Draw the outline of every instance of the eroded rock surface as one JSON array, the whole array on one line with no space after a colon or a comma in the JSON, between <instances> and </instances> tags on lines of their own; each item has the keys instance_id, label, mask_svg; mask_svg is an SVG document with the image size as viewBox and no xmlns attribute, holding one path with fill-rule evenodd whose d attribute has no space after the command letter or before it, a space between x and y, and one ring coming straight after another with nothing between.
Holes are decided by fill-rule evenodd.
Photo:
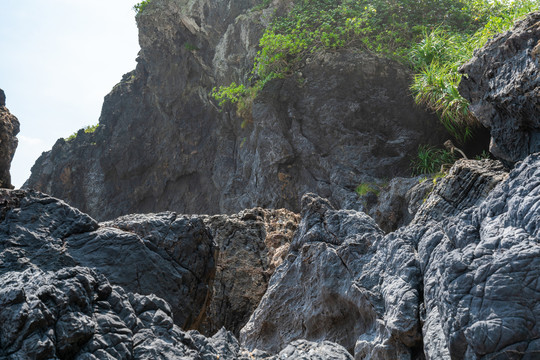
<instances>
[{"instance_id":1,"label":"eroded rock surface","mask_svg":"<svg viewBox=\"0 0 540 360\"><path fill-rule=\"evenodd\" d=\"M219 359L232 360L265 359L269 360L286 359L331 359L348 360L352 358L340 345L329 343L316 344L305 341L297 341L288 346L278 357L259 351L250 352L242 348L232 334L224 330L219 331L214 337L207 338L194 331L185 332L173 323L170 304L153 295L143 296L127 292L120 287L111 285L104 276L91 269L83 267L67 267L53 272L44 272L38 269L30 268L21 272L9 272L0 274L0 359L159 359L168 360L175 359L212 360Z\"/></svg>"},{"instance_id":2,"label":"eroded rock surface","mask_svg":"<svg viewBox=\"0 0 540 360\"><path fill-rule=\"evenodd\" d=\"M320 341L327 339L341 344L359 359L484 359L516 357L531 359L539 356L540 333L537 324L540 317L540 288L538 284L540 225L540 153L529 157L507 176L499 162L462 160L455 165L445 179L440 182L422 206L411 224L385 236L372 219L357 211L334 210L326 200L310 194L303 199L302 221L287 258L271 278L268 290L248 323L241 331L241 339L246 346L276 352L296 338Z\"/></svg>"},{"instance_id":3,"label":"eroded rock surface","mask_svg":"<svg viewBox=\"0 0 540 360\"><path fill-rule=\"evenodd\" d=\"M217 248L215 277L212 282L212 290L204 321L197 329L206 334L213 334L223 326L237 335L259 303L267 288L268 282L276 267L280 265L287 253L300 219L298 215L286 210L267 210L260 208L246 210L234 215L219 215L202 217L213 236Z\"/></svg>"},{"instance_id":4,"label":"eroded rock surface","mask_svg":"<svg viewBox=\"0 0 540 360\"><path fill-rule=\"evenodd\" d=\"M459 70L464 74L459 87L460 93L471 102L470 110L483 125L490 128L491 134L490 150L493 155L509 163L515 163L532 153L540 151L540 11L531 14L524 20L518 22L513 29L492 39L481 49L475 52L474 57Z\"/></svg>"},{"instance_id":5,"label":"eroded rock surface","mask_svg":"<svg viewBox=\"0 0 540 360\"><path fill-rule=\"evenodd\" d=\"M4 190L0 195L3 206L0 221L0 238L2 242L0 249L0 272L24 270L30 268L46 271L56 271L68 266L83 266L95 268L98 272L105 275L112 283L132 292L157 295L168 300L174 311L176 324L188 328L193 325L203 311L206 297L209 291L208 282L214 268L214 243L202 220L174 214L146 215L131 221L132 228L126 227L126 231L107 225L101 226L93 219L59 200L38 192L18 190ZM152 229L151 236L141 237L135 230L135 226Z\"/></svg>"},{"instance_id":6,"label":"eroded rock surface","mask_svg":"<svg viewBox=\"0 0 540 360\"><path fill-rule=\"evenodd\" d=\"M435 117L416 106L409 95L410 71L399 63L358 50L318 53L309 60L299 76L271 81L254 102L250 120L244 129L234 109L228 107L221 111L209 94L213 87L232 83L248 83L258 42L273 14L285 11L291 1L274 1L265 10L253 11L260 1L153 0L137 18L141 49L136 70L126 75L105 99L99 126L93 135L81 132L71 141L59 140L52 149L38 160L26 185L65 200L100 221L131 213L170 211L181 213L229 214L257 206L298 211L302 194L311 191L329 199L336 207L357 208L361 205L353 189L367 179L408 174L409 154L421 144L443 142L446 138L444 130Z\"/></svg>"},{"instance_id":7,"label":"eroded rock surface","mask_svg":"<svg viewBox=\"0 0 540 360\"><path fill-rule=\"evenodd\" d=\"M4 91L0 88L0 188L12 188L10 170L11 162L14 156L18 143L16 136L19 132L20 126L18 119L10 113L6 106L6 97Z\"/></svg>"},{"instance_id":8,"label":"eroded rock surface","mask_svg":"<svg viewBox=\"0 0 540 360\"><path fill-rule=\"evenodd\" d=\"M0 272L21 271L30 268L56 272L66 266L82 266L93 267L115 285L122 286L126 291L156 295L166 300L171 306L176 324L185 329L197 329L205 334L212 335L224 326L235 333L244 325L266 290L269 278L285 256L299 220L298 215L285 210L249 209L233 216L187 216L169 212L154 214L133 214L100 224L87 215L59 200L38 192L21 190L5 190L0 193Z\"/></svg>"}]
</instances>

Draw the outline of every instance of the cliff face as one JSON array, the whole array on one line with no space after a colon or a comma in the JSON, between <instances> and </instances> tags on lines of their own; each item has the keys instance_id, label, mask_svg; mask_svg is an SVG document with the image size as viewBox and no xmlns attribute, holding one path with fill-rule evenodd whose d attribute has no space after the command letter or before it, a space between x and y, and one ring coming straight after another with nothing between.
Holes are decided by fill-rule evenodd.
<instances>
[{"instance_id":1,"label":"cliff face","mask_svg":"<svg viewBox=\"0 0 540 360\"><path fill-rule=\"evenodd\" d=\"M18 119L10 113L6 106L6 97L4 91L0 88L0 188L12 188L10 170L11 162L15 153L18 143L16 136L19 132L20 125Z\"/></svg>"},{"instance_id":2,"label":"cliff face","mask_svg":"<svg viewBox=\"0 0 540 360\"><path fill-rule=\"evenodd\" d=\"M512 30L497 36L489 41L483 48L476 52L474 57L459 70L464 74L459 89L461 94L471 102L471 110L481 123L490 129L491 135L490 153L511 164L524 159L529 154L540 151L540 12L536 12L516 24Z\"/></svg>"},{"instance_id":3,"label":"cliff face","mask_svg":"<svg viewBox=\"0 0 540 360\"><path fill-rule=\"evenodd\" d=\"M25 186L37 189L64 199L100 220L112 218L126 213L171 210L188 213L229 213L255 206L278 208L283 207L298 211L301 195L308 191L318 192L338 207L361 208L354 190L360 182L408 174L409 155L415 153L418 144L440 142L446 138L436 119L415 106L408 90L411 74L402 66L392 61L355 50L316 54L297 77L271 81L254 102L251 122L243 129L233 109L219 110L208 94L215 85L246 82L249 77L258 42L273 13L286 11L289 1L275 1L265 10L253 11L257 1L189 1L153 0L137 18L141 50L136 70L126 75L105 99L99 127L94 134L80 134L72 141L59 140L52 149L37 161Z\"/></svg>"}]
</instances>

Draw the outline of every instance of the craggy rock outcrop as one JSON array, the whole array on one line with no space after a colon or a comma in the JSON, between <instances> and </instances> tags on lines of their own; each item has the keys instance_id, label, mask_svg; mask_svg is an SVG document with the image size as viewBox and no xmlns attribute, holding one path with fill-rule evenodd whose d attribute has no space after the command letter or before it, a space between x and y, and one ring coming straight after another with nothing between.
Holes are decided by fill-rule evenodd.
<instances>
[{"instance_id":1,"label":"craggy rock outcrop","mask_svg":"<svg viewBox=\"0 0 540 360\"><path fill-rule=\"evenodd\" d=\"M126 214L171 210L180 213L233 213L256 206L299 210L301 196L308 191L317 192L339 207L356 208L360 206L354 190L359 183L375 178L404 175L408 172L409 158L419 144L443 142L447 136L434 116L418 108L408 94L411 75L405 67L393 61L356 50L315 54L296 77L270 81L254 101L250 122L243 129L240 125L242 121L230 107L221 112L209 94L214 86L248 82L259 39L275 11L284 12L291 1L274 1L266 10L252 11L261 1L153 0L137 18L141 49L136 70L126 75L105 99L99 126L93 134L80 133L71 141L59 140L51 151L40 157L33 168L32 176L25 185L63 199L100 221Z\"/></svg>"},{"instance_id":2,"label":"craggy rock outcrop","mask_svg":"<svg viewBox=\"0 0 540 360\"><path fill-rule=\"evenodd\" d=\"M540 354L540 332L537 325L540 315L540 286L537 281L540 257L540 153L529 157L507 176L498 162L461 160L438 185L417 214L411 225L385 236L370 218L359 212L333 209L327 201L309 194L303 200L302 220L288 256L271 278L268 290L248 323L241 331L241 340L246 346L276 352L297 337L312 340L332 340L354 352L356 359L481 359L503 358L514 353L516 358L537 358Z\"/></svg>"},{"instance_id":3,"label":"craggy rock outcrop","mask_svg":"<svg viewBox=\"0 0 540 360\"><path fill-rule=\"evenodd\" d=\"M112 282L128 291L144 294L154 294L165 299L171 304L177 324L185 328L193 326L204 311L205 300L209 291L208 285L214 269L214 244L208 231L201 219L179 216L173 213L141 216L129 224L133 227L152 228L151 236L141 237L127 226L125 231L106 225L100 227L95 220L59 200L37 192L18 190L5 190L0 193L2 208L0 220L0 272L13 271L22 271L29 268L37 268L43 271L56 271L68 266L84 266L94 268Z\"/></svg>"},{"instance_id":4,"label":"craggy rock outcrop","mask_svg":"<svg viewBox=\"0 0 540 360\"><path fill-rule=\"evenodd\" d=\"M490 150L493 155L509 163L514 163L525 158L529 154L540 151L540 12L534 12L522 21L517 22L513 29L492 39L481 49L475 52L474 57L459 70L464 74L459 87L460 93L471 102L470 110L483 125L490 128L491 134Z\"/></svg>"},{"instance_id":5,"label":"craggy rock outcrop","mask_svg":"<svg viewBox=\"0 0 540 360\"><path fill-rule=\"evenodd\" d=\"M0 188L12 188L10 170L11 162L15 153L18 143L16 136L19 132L20 125L17 118L10 113L6 106L6 97L4 91L0 88Z\"/></svg>"},{"instance_id":6,"label":"craggy rock outcrop","mask_svg":"<svg viewBox=\"0 0 540 360\"><path fill-rule=\"evenodd\" d=\"M54 272L44 272L38 269L30 268L21 272L9 272L0 274L0 359L145 359L242 360L265 359L269 360L286 359L333 359L348 360L353 359L340 345L329 343L316 344L305 341L297 341L291 344L277 357L258 351L250 352L241 348L233 335L223 329L211 338L207 338L194 331L184 332L173 323L171 308L166 302L155 296L143 296L127 292L120 287L111 285L104 276L86 267L67 267Z\"/></svg>"},{"instance_id":7,"label":"craggy rock outcrop","mask_svg":"<svg viewBox=\"0 0 540 360\"><path fill-rule=\"evenodd\" d=\"M35 268L45 271L57 271L66 266L91 266L112 282L128 291L144 294L154 294L166 300L171 306L176 324L185 329L194 328L211 335L224 326L235 333L244 325L264 294L269 278L285 256L299 220L298 215L285 210L247 210L233 216L189 216L166 213L125 216L106 223L99 224L88 216L59 200L37 192L20 190L4 190L0 195L0 273Z\"/></svg>"},{"instance_id":8,"label":"craggy rock outcrop","mask_svg":"<svg viewBox=\"0 0 540 360\"><path fill-rule=\"evenodd\" d=\"M516 358L531 359L540 357L540 285L538 281L540 268L540 153L529 157L511 172L508 179L496 187L485 200L458 215L436 223L428 223L418 244L418 256L424 280L424 303L425 309L423 330L426 356L430 359L491 359Z\"/></svg>"},{"instance_id":9,"label":"craggy rock outcrop","mask_svg":"<svg viewBox=\"0 0 540 360\"><path fill-rule=\"evenodd\" d=\"M413 256L414 248L410 240L393 236L386 238L373 220L363 213L350 210L334 210L327 201L311 194L303 197L302 221L285 262L277 269L270 281L267 292L248 323L241 331L241 341L249 348L258 348L276 353L295 338L303 338L314 341L328 340L341 344L358 357L396 359L411 354L411 348L421 347L420 325L418 319L419 291L421 276L417 261Z\"/></svg>"},{"instance_id":10,"label":"craggy rock outcrop","mask_svg":"<svg viewBox=\"0 0 540 360\"><path fill-rule=\"evenodd\" d=\"M387 233L394 231L401 227L409 224L424 201L434 187L433 182L428 175L408 178L397 177L386 183L364 183L367 188L366 193L360 196L360 201L363 206L355 210L360 210L371 216L382 230Z\"/></svg>"}]
</instances>

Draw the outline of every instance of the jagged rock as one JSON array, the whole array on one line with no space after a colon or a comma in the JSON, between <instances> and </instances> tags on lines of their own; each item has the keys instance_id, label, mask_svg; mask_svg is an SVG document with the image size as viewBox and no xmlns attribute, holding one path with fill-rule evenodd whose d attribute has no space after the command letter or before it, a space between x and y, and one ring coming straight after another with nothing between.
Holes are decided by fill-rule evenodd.
<instances>
[{"instance_id":1,"label":"jagged rock","mask_svg":"<svg viewBox=\"0 0 540 360\"><path fill-rule=\"evenodd\" d=\"M179 216L173 213L130 217L117 220L117 224L124 224L125 231L106 224L99 226L95 220L57 199L34 191L4 190L0 194L0 201L3 205L0 221L0 273L36 268L45 271L56 271L68 266L82 266L91 267L107 277L114 284L122 287L128 291L144 294L155 294L167 300L172 306L176 323L186 328L194 325L204 312L205 300L208 296L210 278L214 270L214 245L210 234L201 219ZM141 229L148 230L149 236L141 236L136 232Z\"/></svg>"},{"instance_id":2,"label":"jagged rock","mask_svg":"<svg viewBox=\"0 0 540 360\"><path fill-rule=\"evenodd\" d=\"M383 238L383 233L372 219L363 213L350 210L334 210L328 201L309 193L303 199L302 219L288 256L271 278L267 292L247 324L241 331L240 339L247 348L257 348L276 353L293 340L303 338L313 341L329 340L342 345L358 358L398 358L409 355L412 348L421 346L421 339L418 313L420 274L417 262L412 255L414 250L409 241L393 237Z\"/></svg>"},{"instance_id":3,"label":"jagged rock","mask_svg":"<svg viewBox=\"0 0 540 360\"><path fill-rule=\"evenodd\" d=\"M445 177L436 180L440 185L435 187L425 202L416 214L413 222L418 223L424 223L430 220L441 221L452 216L456 216L485 199L492 189L505 179L508 175L507 171L500 161L489 160L488 159L479 161L458 160Z\"/></svg>"},{"instance_id":4,"label":"jagged rock","mask_svg":"<svg viewBox=\"0 0 540 360\"><path fill-rule=\"evenodd\" d=\"M14 156L18 143L16 136L19 132L20 126L18 119L10 113L6 106L6 97L4 91L0 88L0 188L12 188L10 170L11 162Z\"/></svg>"},{"instance_id":5,"label":"jagged rock","mask_svg":"<svg viewBox=\"0 0 540 360\"><path fill-rule=\"evenodd\" d=\"M106 276L112 283L132 292L157 295L171 303L175 323L185 329L197 329L211 336L223 326L236 333L244 325L266 290L269 278L285 256L299 220L298 215L285 210L249 209L233 216L190 216L167 213L125 216L109 222L99 224L93 219L59 200L37 192L20 190L5 190L0 193L0 272L22 271L28 268L36 268L46 271L55 271L67 266L90 266Z\"/></svg>"},{"instance_id":6,"label":"jagged rock","mask_svg":"<svg viewBox=\"0 0 540 360\"><path fill-rule=\"evenodd\" d=\"M79 133L72 141L59 140L50 151L38 159L25 186L37 189L63 199L100 221L126 214L171 210L180 213L234 213L250 207L281 208L299 211L300 196L309 191L317 192L339 207L356 208L361 205L353 189L367 178L408 174L409 156L419 144L441 142L446 139L445 132L434 116L417 107L409 93L411 73L400 63L357 50L314 54L297 77L275 80L267 84L253 104L252 119L244 129L239 125L242 121L230 107L221 112L209 95L214 86L248 82L259 39L274 12L284 12L291 1L274 1L263 11L251 11L260 2L255 0L189 1L153 0L137 18L141 48L136 70L126 75L105 99L99 125L94 134Z\"/></svg>"},{"instance_id":7,"label":"jagged rock","mask_svg":"<svg viewBox=\"0 0 540 360\"><path fill-rule=\"evenodd\" d=\"M170 305L158 297L127 293L120 287L111 285L104 276L84 267L67 267L53 272L44 272L38 269L30 268L21 272L8 272L0 274L0 359L165 359L192 359L211 360L260 359L275 360L278 358L257 351L252 354L241 348L232 334L224 330L209 339L193 331L186 333L173 323ZM278 359L352 359L340 345L328 343L317 344L301 341L293 343Z\"/></svg>"},{"instance_id":8,"label":"jagged rock","mask_svg":"<svg viewBox=\"0 0 540 360\"><path fill-rule=\"evenodd\" d=\"M493 38L481 49L476 51L473 58L459 69L464 75L459 86L460 93L471 102L470 110L483 125L490 128L491 134L490 150L493 155L509 163L514 163L525 158L529 154L540 151L540 73L539 69L540 55L540 11L531 14L525 19L516 23L513 29Z\"/></svg>"},{"instance_id":9,"label":"jagged rock","mask_svg":"<svg viewBox=\"0 0 540 360\"><path fill-rule=\"evenodd\" d=\"M516 358L531 359L540 357L540 328L538 324L540 317L540 285L537 280L540 274L540 154L529 156L511 172L508 179L496 187L483 202L449 219L428 226L418 246L418 253L424 278L425 315L424 332L425 353L428 359L497 359Z\"/></svg>"},{"instance_id":10,"label":"jagged rock","mask_svg":"<svg viewBox=\"0 0 540 360\"><path fill-rule=\"evenodd\" d=\"M385 236L372 220L363 213L353 211L333 210L326 200L310 195L304 197L302 219L288 256L271 278L267 292L247 324L241 331L241 339L247 348L258 348L272 352L279 351L296 338L321 341L327 339L343 345L359 359L475 359L508 358L508 353L517 358L537 358L540 354L540 328L536 325L540 316L540 286L536 280L539 276L540 204L540 153L529 157L507 176L497 161L459 161L444 180L439 182L410 225Z\"/></svg>"},{"instance_id":11,"label":"jagged rock","mask_svg":"<svg viewBox=\"0 0 540 360\"><path fill-rule=\"evenodd\" d=\"M287 254L289 246L300 220L298 215L286 210L266 210L258 208L246 210L232 216L220 215L201 217L212 234L217 246L215 275L212 284L212 289L204 321L197 329L206 334L213 334L223 326L237 336L259 303L267 288L268 282L276 267L280 265Z\"/></svg>"},{"instance_id":12,"label":"jagged rock","mask_svg":"<svg viewBox=\"0 0 540 360\"><path fill-rule=\"evenodd\" d=\"M397 230L397 229L410 223L425 199L433 187L427 176L417 176L419 177L406 178L398 177L391 180L387 183L366 183L367 188L367 192L359 197L363 207L356 209L363 211L374 219L380 228L387 233Z\"/></svg>"}]
</instances>

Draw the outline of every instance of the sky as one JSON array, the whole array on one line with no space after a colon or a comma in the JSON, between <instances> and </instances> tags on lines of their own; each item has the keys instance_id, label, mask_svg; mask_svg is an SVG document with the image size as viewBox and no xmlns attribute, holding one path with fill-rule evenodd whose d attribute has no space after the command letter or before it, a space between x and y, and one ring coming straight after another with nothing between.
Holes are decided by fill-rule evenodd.
<instances>
[{"instance_id":1,"label":"sky","mask_svg":"<svg viewBox=\"0 0 540 360\"><path fill-rule=\"evenodd\" d=\"M133 7L138 0L0 0L0 87L6 93L6 106L21 122L21 130L18 136L19 142L11 168L12 183L18 188L30 177L30 169L42 152L50 150L58 138L67 137L81 128L98 123L104 96L121 80L122 75L134 69L136 65L135 59L140 48Z\"/></svg>"}]
</instances>

